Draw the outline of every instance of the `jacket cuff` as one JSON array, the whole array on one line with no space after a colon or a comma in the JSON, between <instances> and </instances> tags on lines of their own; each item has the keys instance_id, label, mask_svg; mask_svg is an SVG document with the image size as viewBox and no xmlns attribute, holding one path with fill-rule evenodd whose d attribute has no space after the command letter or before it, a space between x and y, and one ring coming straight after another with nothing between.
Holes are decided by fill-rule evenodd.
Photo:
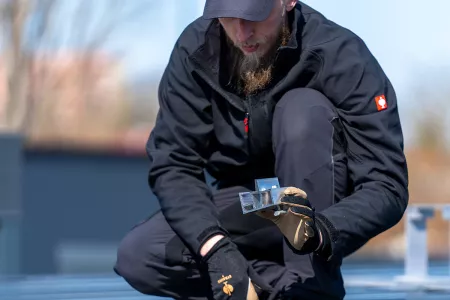
<instances>
[{"instance_id":1,"label":"jacket cuff","mask_svg":"<svg viewBox=\"0 0 450 300\"><path fill-rule=\"evenodd\" d=\"M204 244L213 236L219 234L229 237L229 233L223 228L219 226L212 226L205 229L201 232L197 238L198 244L196 245L198 245L195 250L195 254L199 257L201 257L200 252L201 249Z\"/></svg>"},{"instance_id":2,"label":"jacket cuff","mask_svg":"<svg viewBox=\"0 0 450 300\"><path fill-rule=\"evenodd\" d=\"M324 258L328 261L332 260L338 256L338 250L339 232L336 228L324 215L320 213L316 213L315 218L316 216L316 226L320 231L322 235L322 244L320 248L315 253Z\"/></svg>"}]
</instances>

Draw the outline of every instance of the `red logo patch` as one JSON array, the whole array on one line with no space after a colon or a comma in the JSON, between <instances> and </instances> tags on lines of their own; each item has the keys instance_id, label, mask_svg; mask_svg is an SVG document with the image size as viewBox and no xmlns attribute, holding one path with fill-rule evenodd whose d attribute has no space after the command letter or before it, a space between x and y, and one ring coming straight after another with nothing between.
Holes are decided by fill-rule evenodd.
<instances>
[{"instance_id":1,"label":"red logo patch","mask_svg":"<svg viewBox=\"0 0 450 300\"><path fill-rule=\"evenodd\" d=\"M388 104L385 95L382 95L375 97L375 101L377 106L378 111L380 111L384 110L388 108Z\"/></svg>"}]
</instances>

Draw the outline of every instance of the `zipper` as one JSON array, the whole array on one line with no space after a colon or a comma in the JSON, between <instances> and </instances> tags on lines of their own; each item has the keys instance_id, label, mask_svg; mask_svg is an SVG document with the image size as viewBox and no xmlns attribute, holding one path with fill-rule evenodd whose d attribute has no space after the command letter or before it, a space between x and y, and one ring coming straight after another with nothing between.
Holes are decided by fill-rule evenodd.
<instances>
[{"instance_id":1,"label":"zipper","mask_svg":"<svg viewBox=\"0 0 450 300\"><path fill-rule=\"evenodd\" d=\"M245 138L248 139L249 129L249 119L250 115L247 111L245 114L244 122L243 120L244 124L244 128Z\"/></svg>"},{"instance_id":2,"label":"zipper","mask_svg":"<svg viewBox=\"0 0 450 300\"><path fill-rule=\"evenodd\" d=\"M245 106L241 105L232 98L228 93L223 91L221 87L217 85L205 75L203 71L199 71L204 69L197 63L198 67L201 70L196 70L197 74L206 82L218 93L227 100L234 106L241 111L245 111Z\"/></svg>"},{"instance_id":3,"label":"zipper","mask_svg":"<svg viewBox=\"0 0 450 300\"><path fill-rule=\"evenodd\" d=\"M249 137L250 125L250 118L249 105L247 105L247 98L241 103L236 102L228 93L223 91L220 86L216 85L214 81L210 80L203 71L203 67L198 63L196 63L197 67L196 73L207 83L218 93L227 100L235 107L246 114L243 121L244 125L244 135L248 151L250 151Z\"/></svg>"},{"instance_id":4,"label":"zipper","mask_svg":"<svg viewBox=\"0 0 450 300\"><path fill-rule=\"evenodd\" d=\"M244 134L246 145L249 155L250 155L252 149L251 144L251 139L249 138L250 134L250 125L251 119L250 121L251 115L251 105L250 100L248 96L246 96L243 102L243 104L245 108L245 114L243 124L244 122Z\"/></svg>"}]
</instances>

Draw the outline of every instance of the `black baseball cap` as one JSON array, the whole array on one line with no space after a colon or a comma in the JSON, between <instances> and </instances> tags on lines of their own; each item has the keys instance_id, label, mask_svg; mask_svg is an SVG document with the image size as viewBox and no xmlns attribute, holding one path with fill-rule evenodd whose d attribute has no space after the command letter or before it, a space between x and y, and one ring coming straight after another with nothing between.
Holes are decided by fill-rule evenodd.
<instances>
[{"instance_id":1,"label":"black baseball cap","mask_svg":"<svg viewBox=\"0 0 450 300\"><path fill-rule=\"evenodd\" d=\"M275 0L206 0L205 6L204 8L203 17L207 19L222 18L230 17L231 18L238 18L256 22L266 20L270 14L272 10L273 6Z\"/></svg>"}]
</instances>

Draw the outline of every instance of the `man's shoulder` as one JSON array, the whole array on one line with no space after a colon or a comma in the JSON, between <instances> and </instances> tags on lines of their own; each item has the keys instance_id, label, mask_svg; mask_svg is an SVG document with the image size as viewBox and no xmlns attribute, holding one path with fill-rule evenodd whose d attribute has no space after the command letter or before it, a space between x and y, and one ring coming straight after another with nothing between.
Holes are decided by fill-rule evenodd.
<instances>
[{"instance_id":1,"label":"man's shoulder","mask_svg":"<svg viewBox=\"0 0 450 300\"><path fill-rule=\"evenodd\" d=\"M300 9L302 14L304 23L302 33L302 48L304 49L327 48L337 44L345 44L364 43L363 39L351 30L341 25L330 19L322 13L312 7L300 2L297 9Z\"/></svg>"},{"instance_id":2,"label":"man's shoulder","mask_svg":"<svg viewBox=\"0 0 450 300\"><path fill-rule=\"evenodd\" d=\"M211 26L214 26L214 22L210 20L207 20L199 16L198 18L190 22L183 30L178 38L176 43L178 48L182 49L189 55L193 53L206 42L208 32L211 28Z\"/></svg>"}]
</instances>

